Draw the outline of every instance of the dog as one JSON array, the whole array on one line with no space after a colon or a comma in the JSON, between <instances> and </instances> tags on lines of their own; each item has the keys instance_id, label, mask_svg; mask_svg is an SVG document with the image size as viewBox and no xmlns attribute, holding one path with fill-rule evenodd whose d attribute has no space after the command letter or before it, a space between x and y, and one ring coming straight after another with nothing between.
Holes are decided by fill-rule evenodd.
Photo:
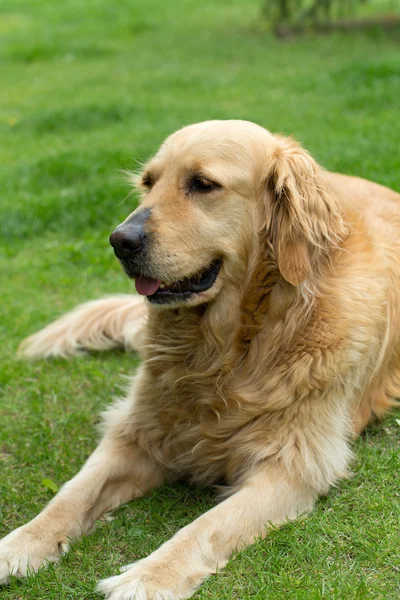
<instances>
[{"instance_id":1,"label":"dog","mask_svg":"<svg viewBox=\"0 0 400 600\"><path fill-rule=\"evenodd\" d=\"M247 121L210 121L186 127L171 135L132 183L141 190L141 203L111 235L110 242L127 275L135 280L137 295L112 297L84 304L24 342L20 351L27 357L67 356L87 350L102 350L120 346L138 351L143 359L125 400L115 402L104 414L104 437L81 471L61 489L41 514L0 541L0 580L6 583L10 575L21 577L64 554L73 540L90 531L100 516L168 481L184 479L207 485L224 483L223 500L147 557L124 568L122 573L98 583L98 590L111 600L173 600L189 598L207 577L223 568L232 553L267 535L269 529L311 511L317 498L348 474L352 440L373 419L382 417L400 395L400 194L362 179L324 171L298 143Z\"/></svg>"}]
</instances>

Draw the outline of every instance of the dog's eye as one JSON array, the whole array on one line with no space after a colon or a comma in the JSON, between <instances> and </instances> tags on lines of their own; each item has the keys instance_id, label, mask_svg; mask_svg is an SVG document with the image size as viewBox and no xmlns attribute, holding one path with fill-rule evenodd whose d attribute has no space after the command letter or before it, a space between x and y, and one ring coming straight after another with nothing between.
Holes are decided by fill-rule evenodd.
<instances>
[{"instance_id":1,"label":"dog's eye","mask_svg":"<svg viewBox=\"0 0 400 600\"><path fill-rule=\"evenodd\" d=\"M144 176L143 174L142 180L141 182L143 186L149 189L150 189L153 187L154 183L153 179L149 174L145 174Z\"/></svg>"},{"instance_id":2,"label":"dog's eye","mask_svg":"<svg viewBox=\"0 0 400 600\"><path fill-rule=\"evenodd\" d=\"M220 185L203 177L197 176L192 179L189 184L189 193L202 193L202 194L210 192L216 189L221 187Z\"/></svg>"}]
</instances>

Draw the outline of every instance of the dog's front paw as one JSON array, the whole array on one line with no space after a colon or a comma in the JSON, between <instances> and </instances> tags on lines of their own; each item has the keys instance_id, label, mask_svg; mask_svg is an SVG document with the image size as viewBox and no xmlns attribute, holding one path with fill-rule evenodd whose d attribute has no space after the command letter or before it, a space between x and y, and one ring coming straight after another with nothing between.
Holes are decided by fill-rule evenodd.
<instances>
[{"instance_id":1,"label":"dog's front paw","mask_svg":"<svg viewBox=\"0 0 400 600\"><path fill-rule=\"evenodd\" d=\"M68 541L49 535L49 532L42 528L31 527L30 525L25 525L12 532L0 541L0 584L8 584L10 576L24 577L30 572L36 572L42 566L49 562L56 562L68 549Z\"/></svg>"},{"instance_id":2,"label":"dog's front paw","mask_svg":"<svg viewBox=\"0 0 400 600\"><path fill-rule=\"evenodd\" d=\"M184 600L191 597L197 588L210 573L197 570L197 576L192 572L186 572L183 564L178 572L171 563L147 558L121 569L122 574L100 581L97 587L97 591L104 594L108 600Z\"/></svg>"},{"instance_id":3,"label":"dog's front paw","mask_svg":"<svg viewBox=\"0 0 400 600\"><path fill-rule=\"evenodd\" d=\"M169 590L156 590L142 581L132 579L124 580L123 576L115 576L102 581L97 586L96 591L104 594L107 600L177 600L178 596L173 595Z\"/></svg>"}]
</instances>

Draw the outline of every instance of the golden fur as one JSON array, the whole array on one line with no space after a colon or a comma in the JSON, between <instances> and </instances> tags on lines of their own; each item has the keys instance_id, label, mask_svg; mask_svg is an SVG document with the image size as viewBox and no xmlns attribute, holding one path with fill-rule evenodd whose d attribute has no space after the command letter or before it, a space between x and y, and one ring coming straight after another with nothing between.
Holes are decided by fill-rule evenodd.
<instances>
[{"instance_id":1,"label":"golden fur","mask_svg":"<svg viewBox=\"0 0 400 600\"><path fill-rule=\"evenodd\" d=\"M103 439L80 473L68 483L37 518L0 541L0 580L6 581L10 573L20 576L67 551L69 541L90 530L99 516L166 480L185 478L208 484L226 481L225 500L181 531L150 556L129 567L123 574L101 582L98 589L112 600L171 600L189 598L206 577L221 568L234 550L265 534L270 524L278 525L311 509L317 497L346 475L351 455L350 441L375 417L381 418L400 392L400 196L393 191L361 179L325 172L295 141L272 134L254 124L240 121L211 121L184 128L168 138L140 176L133 178L142 190L141 209L151 210L148 229L156 237L146 260L153 275L168 283L196 274L218 257L223 263L215 285L184 303L158 307L131 295L114 297L85 304L24 342L21 352L27 356L67 356L85 349L107 349L118 345L139 351L143 360L126 399L115 403L105 414ZM195 172L220 185L206 194L188 192L186 182Z\"/></svg>"}]
</instances>

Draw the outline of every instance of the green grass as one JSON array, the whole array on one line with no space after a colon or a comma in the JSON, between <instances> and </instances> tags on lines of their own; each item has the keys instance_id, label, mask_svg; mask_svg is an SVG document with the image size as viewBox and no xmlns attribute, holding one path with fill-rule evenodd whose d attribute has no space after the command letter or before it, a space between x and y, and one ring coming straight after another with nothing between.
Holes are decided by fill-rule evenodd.
<instances>
[{"instance_id":1,"label":"green grass","mask_svg":"<svg viewBox=\"0 0 400 600\"><path fill-rule=\"evenodd\" d=\"M0 442L0 535L33 517L53 495L41 482L45 477L60 485L75 473L95 444L99 411L120 391L121 375L128 375L137 364L133 356L115 353L77 360L27 363L14 360L18 341L79 301L133 289L112 255L107 239L114 226L136 206L118 172L151 155L167 134L187 123L210 118L243 118L253 120L275 131L294 134L327 168L361 175L400 190L399 114L400 84L400 33L385 36L378 31L350 36L336 35L281 44L268 35L259 17L261 2L254 0L95 1L3 0L0 7L1 82L0 93L0 240L1 307ZM355 477L338 485L308 519L288 525L236 557L220 576L211 578L195 596L199 599L397 599L400 595L399 506L399 458L400 428L393 415L355 442ZM93 535L77 543L61 563L23 582L14 581L0 596L5 600L97 598L93 591L96 579L117 573L119 566L147 554L215 502L211 491L181 485L162 489L119 510L112 524L100 524Z\"/></svg>"}]
</instances>

